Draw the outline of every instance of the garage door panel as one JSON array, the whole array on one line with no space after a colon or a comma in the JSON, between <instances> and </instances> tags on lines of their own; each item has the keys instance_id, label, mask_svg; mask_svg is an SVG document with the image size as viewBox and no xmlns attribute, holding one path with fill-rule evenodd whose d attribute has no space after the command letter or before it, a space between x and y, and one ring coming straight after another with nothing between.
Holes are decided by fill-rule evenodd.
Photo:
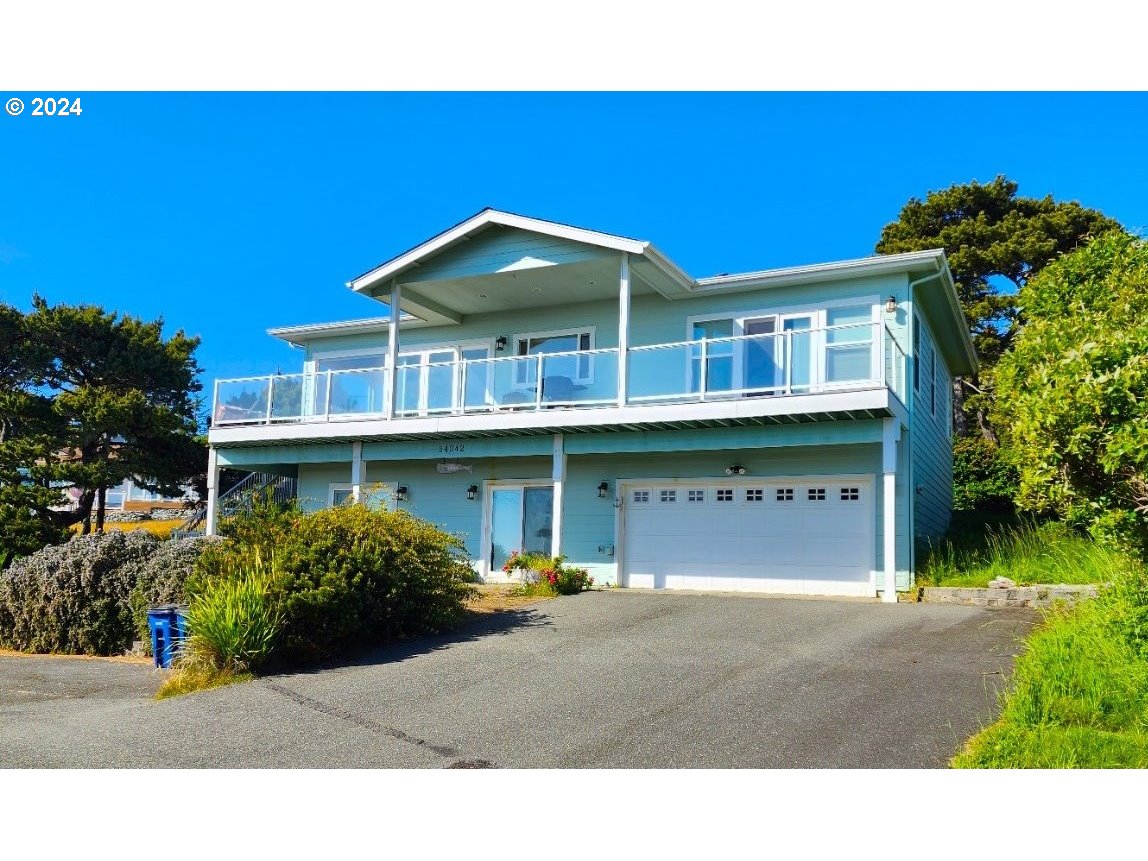
<instances>
[{"instance_id":1,"label":"garage door panel","mask_svg":"<svg viewBox=\"0 0 1148 861\"><path fill-rule=\"evenodd\" d=\"M623 583L634 587L845 595L874 595L870 576L875 546L875 517L871 494L872 480L850 476L794 480L765 480L742 484L680 483L660 488L654 480L638 494L628 489L623 541Z\"/></svg>"}]
</instances>

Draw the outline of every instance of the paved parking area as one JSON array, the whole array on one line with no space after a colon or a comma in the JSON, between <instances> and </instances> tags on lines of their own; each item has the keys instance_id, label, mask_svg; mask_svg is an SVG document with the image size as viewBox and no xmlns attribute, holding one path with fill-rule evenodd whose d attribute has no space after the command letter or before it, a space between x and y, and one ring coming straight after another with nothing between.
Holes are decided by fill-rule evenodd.
<instances>
[{"instance_id":1,"label":"paved parking area","mask_svg":"<svg viewBox=\"0 0 1148 861\"><path fill-rule=\"evenodd\" d=\"M113 662L0 656L0 764L9 767L813 767L941 767L969 734L991 719L1020 642L1037 618L1031 611L754 596L612 590L557 599L476 622L461 633L381 649L346 665L305 673L277 676L160 702L149 699L160 678L149 666Z\"/></svg>"}]
</instances>

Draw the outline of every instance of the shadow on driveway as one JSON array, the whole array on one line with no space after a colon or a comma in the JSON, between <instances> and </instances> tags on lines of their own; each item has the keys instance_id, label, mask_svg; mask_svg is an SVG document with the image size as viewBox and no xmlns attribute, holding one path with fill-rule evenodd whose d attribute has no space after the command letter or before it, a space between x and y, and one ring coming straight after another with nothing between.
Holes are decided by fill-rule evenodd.
<instances>
[{"instance_id":1,"label":"shadow on driveway","mask_svg":"<svg viewBox=\"0 0 1148 861\"><path fill-rule=\"evenodd\" d=\"M398 663L435 652L457 644L473 642L492 636L505 636L519 630L550 627L552 623L547 615L534 606L518 609L511 609L490 613L471 613L472 618L459 627L439 634L427 635L377 646L368 647L363 651L342 655L317 664L300 667L281 666L269 667L263 678L293 675L310 675L330 670Z\"/></svg>"}]
</instances>

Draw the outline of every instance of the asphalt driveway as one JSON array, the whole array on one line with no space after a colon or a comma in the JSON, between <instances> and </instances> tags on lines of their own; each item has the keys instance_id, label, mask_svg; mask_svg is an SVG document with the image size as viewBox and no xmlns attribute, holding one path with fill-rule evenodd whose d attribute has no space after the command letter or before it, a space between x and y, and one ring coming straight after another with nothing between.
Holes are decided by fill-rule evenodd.
<instances>
[{"instance_id":1,"label":"asphalt driveway","mask_svg":"<svg viewBox=\"0 0 1148 861\"><path fill-rule=\"evenodd\" d=\"M1031 612L933 605L615 590L561 598L477 622L461 633L378 650L354 663L307 673L282 675L160 702L149 699L161 676L147 666L115 662L0 656L0 765L7 767L813 767L939 767L980 726L992 719L1015 652L1036 618Z\"/></svg>"}]
</instances>

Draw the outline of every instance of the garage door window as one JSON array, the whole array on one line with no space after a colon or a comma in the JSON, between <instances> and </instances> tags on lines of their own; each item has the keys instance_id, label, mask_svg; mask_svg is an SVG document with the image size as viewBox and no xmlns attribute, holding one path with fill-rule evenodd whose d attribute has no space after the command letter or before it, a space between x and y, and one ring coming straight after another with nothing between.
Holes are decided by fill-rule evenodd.
<instances>
[{"instance_id":1,"label":"garage door window","mask_svg":"<svg viewBox=\"0 0 1148 861\"><path fill-rule=\"evenodd\" d=\"M672 503L676 502L677 496L676 490L661 490L659 496L660 502L665 503Z\"/></svg>"},{"instance_id":2,"label":"garage door window","mask_svg":"<svg viewBox=\"0 0 1148 861\"><path fill-rule=\"evenodd\" d=\"M705 501L705 491L700 489L696 490L688 490L687 501L693 503L701 503Z\"/></svg>"},{"instance_id":3,"label":"garage door window","mask_svg":"<svg viewBox=\"0 0 1148 861\"><path fill-rule=\"evenodd\" d=\"M650 491L646 490L634 490L632 497L632 501L637 504L645 504L650 502Z\"/></svg>"},{"instance_id":4,"label":"garage door window","mask_svg":"<svg viewBox=\"0 0 1148 861\"><path fill-rule=\"evenodd\" d=\"M841 490L841 501L859 501L859 488L855 487L843 487Z\"/></svg>"},{"instance_id":5,"label":"garage door window","mask_svg":"<svg viewBox=\"0 0 1148 861\"><path fill-rule=\"evenodd\" d=\"M716 490L716 501L721 502L732 502L734 495L733 489L725 488Z\"/></svg>"},{"instance_id":6,"label":"garage door window","mask_svg":"<svg viewBox=\"0 0 1148 861\"><path fill-rule=\"evenodd\" d=\"M776 502L792 502L794 498L794 488L778 488L776 491Z\"/></svg>"},{"instance_id":7,"label":"garage door window","mask_svg":"<svg viewBox=\"0 0 1148 861\"><path fill-rule=\"evenodd\" d=\"M810 488L808 491L808 501L825 501L826 497L826 492L825 488Z\"/></svg>"},{"instance_id":8,"label":"garage door window","mask_svg":"<svg viewBox=\"0 0 1148 861\"><path fill-rule=\"evenodd\" d=\"M764 499L764 490L760 488L751 488L745 490L745 498L747 502L762 502Z\"/></svg>"}]
</instances>

